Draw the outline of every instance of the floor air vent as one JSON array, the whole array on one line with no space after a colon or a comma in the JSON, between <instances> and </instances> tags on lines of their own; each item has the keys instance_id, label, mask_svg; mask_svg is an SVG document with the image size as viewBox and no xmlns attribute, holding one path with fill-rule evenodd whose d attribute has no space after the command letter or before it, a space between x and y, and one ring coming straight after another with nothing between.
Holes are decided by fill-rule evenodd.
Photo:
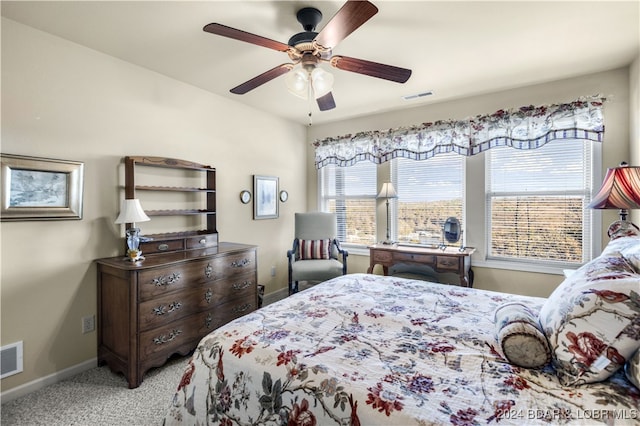
<instances>
[{"instance_id":1,"label":"floor air vent","mask_svg":"<svg viewBox=\"0 0 640 426\"><path fill-rule=\"evenodd\" d=\"M1 369L0 379L19 373L23 371L23 342L21 341L0 347L0 371Z\"/></svg>"}]
</instances>

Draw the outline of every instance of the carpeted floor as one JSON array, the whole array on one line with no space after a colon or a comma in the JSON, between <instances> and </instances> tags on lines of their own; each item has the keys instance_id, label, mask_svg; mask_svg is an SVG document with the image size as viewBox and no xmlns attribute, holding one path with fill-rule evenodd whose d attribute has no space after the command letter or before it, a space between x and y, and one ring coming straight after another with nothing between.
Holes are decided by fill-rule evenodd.
<instances>
[{"instance_id":1,"label":"carpeted floor","mask_svg":"<svg viewBox=\"0 0 640 426\"><path fill-rule=\"evenodd\" d=\"M63 381L49 386L2 405L0 424L5 425L48 425L52 426L73 425L91 426L96 425L134 425L139 426L160 425L169 406L174 392L182 376L188 357L179 357L170 360L165 366L150 370L146 375L140 387L130 390L123 375L112 373L107 366L94 368Z\"/></svg>"}]
</instances>

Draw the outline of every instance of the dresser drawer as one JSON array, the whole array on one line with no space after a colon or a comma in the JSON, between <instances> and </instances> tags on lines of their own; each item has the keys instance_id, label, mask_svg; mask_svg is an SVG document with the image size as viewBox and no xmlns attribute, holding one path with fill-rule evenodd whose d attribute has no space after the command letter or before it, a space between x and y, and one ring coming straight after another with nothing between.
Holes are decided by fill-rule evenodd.
<instances>
[{"instance_id":1,"label":"dresser drawer","mask_svg":"<svg viewBox=\"0 0 640 426\"><path fill-rule=\"evenodd\" d=\"M173 240L167 240L151 241L145 242L140 244L140 248L145 255L157 253L178 251L180 250L184 250L184 239L177 239Z\"/></svg>"},{"instance_id":2,"label":"dresser drawer","mask_svg":"<svg viewBox=\"0 0 640 426\"><path fill-rule=\"evenodd\" d=\"M140 351L140 356L144 358L152 356L155 354L163 353L168 355L174 352L178 348L193 340L197 340L220 325L215 326L214 318L212 312L201 312L175 321L161 327L142 332L139 339Z\"/></svg>"},{"instance_id":3,"label":"dresser drawer","mask_svg":"<svg viewBox=\"0 0 640 426\"><path fill-rule=\"evenodd\" d=\"M224 279L236 277L243 274L256 271L256 256L254 251L248 251L230 255L218 257L211 260L213 272L212 273L212 280Z\"/></svg>"},{"instance_id":4,"label":"dresser drawer","mask_svg":"<svg viewBox=\"0 0 640 426\"><path fill-rule=\"evenodd\" d=\"M460 263L462 258L454 256L437 256L437 261L436 268L439 270L443 270L458 271L460 267Z\"/></svg>"},{"instance_id":5,"label":"dresser drawer","mask_svg":"<svg viewBox=\"0 0 640 426\"><path fill-rule=\"evenodd\" d=\"M205 248L217 246L218 242L218 233L214 234L209 234L186 238L186 247L188 250L192 249Z\"/></svg>"},{"instance_id":6,"label":"dresser drawer","mask_svg":"<svg viewBox=\"0 0 640 426\"><path fill-rule=\"evenodd\" d=\"M249 297L247 298L240 298L228 301L216 308L215 313L215 328L219 327L233 320L249 313L257 309L255 297Z\"/></svg>"},{"instance_id":7,"label":"dresser drawer","mask_svg":"<svg viewBox=\"0 0 640 426\"><path fill-rule=\"evenodd\" d=\"M198 341L208 333L232 320L256 310L255 301L244 299L236 299L225 303L213 310L201 312L172 322L164 326L142 332L140 336L140 354L143 358L150 357L156 354L171 354L178 348L192 341Z\"/></svg>"},{"instance_id":8,"label":"dresser drawer","mask_svg":"<svg viewBox=\"0 0 640 426\"><path fill-rule=\"evenodd\" d=\"M404 261L421 263L427 265L436 265L436 256L432 255L420 254L408 253L404 252L400 253L394 253L394 259L396 262L400 262Z\"/></svg>"},{"instance_id":9,"label":"dresser drawer","mask_svg":"<svg viewBox=\"0 0 640 426\"><path fill-rule=\"evenodd\" d=\"M180 292L172 292L167 295L144 302L140 304L138 312L139 325L141 330L151 329L200 311L209 310L230 300L239 299L252 300L256 297L257 285L252 274L247 274L234 279L220 280L205 284L201 287Z\"/></svg>"},{"instance_id":10,"label":"dresser drawer","mask_svg":"<svg viewBox=\"0 0 640 426\"><path fill-rule=\"evenodd\" d=\"M138 276L139 288L138 286L140 300L147 300L172 291L176 291L184 288L198 286L203 282L215 279L214 269L215 259L188 262L141 271Z\"/></svg>"}]
</instances>

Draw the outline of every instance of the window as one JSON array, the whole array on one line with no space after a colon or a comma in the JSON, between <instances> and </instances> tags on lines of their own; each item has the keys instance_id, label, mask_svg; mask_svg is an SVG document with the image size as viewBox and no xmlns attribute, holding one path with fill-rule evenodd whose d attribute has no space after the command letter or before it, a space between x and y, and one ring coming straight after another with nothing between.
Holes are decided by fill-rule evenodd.
<instances>
[{"instance_id":1,"label":"window","mask_svg":"<svg viewBox=\"0 0 640 426\"><path fill-rule=\"evenodd\" d=\"M394 213L392 217L396 227L392 227L396 232L393 239L401 243L439 244L442 239L442 227L446 219L452 216L458 218L463 224L464 180L464 165L465 157L455 153L438 154L426 160L414 160L402 158L392 160L391 168L392 180L399 196L394 204Z\"/></svg>"},{"instance_id":2,"label":"window","mask_svg":"<svg viewBox=\"0 0 640 426\"><path fill-rule=\"evenodd\" d=\"M591 213L587 206L590 201L592 178L592 143L581 140L563 140L550 142L536 150L520 150L504 147L494 148L486 152L486 238L488 259L512 261L522 260L549 266L576 265L586 262L591 258Z\"/></svg>"},{"instance_id":3,"label":"window","mask_svg":"<svg viewBox=\"0 0 640 426\"><path fill-rule=\"evenodd\" d=\"M369 245L376 242L376 166L373 162L363 161L349 167L338 167L334 165L325 166L319 170L319 183L320 211L336 212L338 221L338 237L343 244Z\"/></svg>"}]
</instances>

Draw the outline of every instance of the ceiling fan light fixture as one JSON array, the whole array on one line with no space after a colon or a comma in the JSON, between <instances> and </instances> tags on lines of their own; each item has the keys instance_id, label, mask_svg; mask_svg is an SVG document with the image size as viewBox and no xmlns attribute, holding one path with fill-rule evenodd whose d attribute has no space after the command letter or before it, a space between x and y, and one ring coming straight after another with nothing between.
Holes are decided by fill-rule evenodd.
<instances>
[{"instance_id":1,"label":"ceiling fan light fixture","mask_svg":"<svg viewBox=\"0 0 640 426\"><path fill-rule=\"evenodd\" d=\"M309 75L307 71L303 69L299 68L299 69L289 72L286 77L285 81L288 89L290 93L301 98L306 100L308 97L308 91Z\"/></svg>"},{"instance_id":2,"label":"ceiling fan light fixture","mask_svg":"<svg viewBox=\"0 0 640 426\"><path fill-rule=\"evenodd\" d=\"M334 82L334 78L332 74L326 71L319 67L315 67L311 73L311 82L314 93L314 97L317 99L327 94L332 91Z\"/></svg>"}]
</instances>

